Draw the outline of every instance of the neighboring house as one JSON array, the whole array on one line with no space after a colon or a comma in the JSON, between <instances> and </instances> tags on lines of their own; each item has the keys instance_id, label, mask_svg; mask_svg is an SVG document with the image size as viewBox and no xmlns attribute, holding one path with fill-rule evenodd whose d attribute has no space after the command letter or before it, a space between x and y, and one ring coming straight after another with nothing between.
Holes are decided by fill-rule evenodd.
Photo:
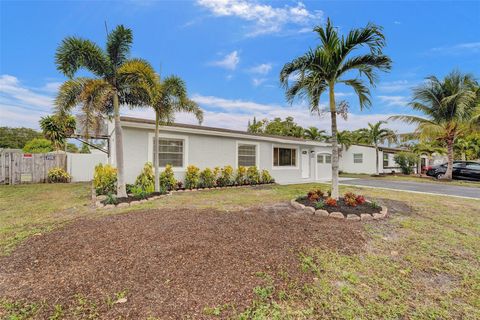
<instances>
[{"instance_id":1,"label":"neighboring house","mask_svg":"<svg viewBox=\"0 0 480 320\"><path fill-rule=\"evenodd\" d=\"M376 151L374 146L366 145L352 145L347 149L343 148L341 154L339 166L340 166L340 170L346 173L355 173L376 174ZM379 147L379 153L378 157L379 163L379 173L400 173L401 169L394 159L395 154L402 151L407 151L406 149L385 147Z\"/></svg>"},{"instance_id":2,"label":"neighboring house","mask_svg":"<svg viewBox=\"0 0 480 320\"><path fill-rule=\"evenodd\" d=\"M329 143L305 140L300 138L253 134L241 131L193 125L178 124L160 127L159 162L162 170L166 164L172 164L177 179L182 179L188 165L194 165L202 169L230 165L235 168L239 166L249 166L256 165L260 170L267 169L277 182L282 184L310 182L331 178L331 148ZM127 183L133 183L146 162L153 162L154 121L150 120L127 117L121 117L123 133L125 176ZM109 130L111 138L111 163L115 166L115 147L113 131L113 124L109 123Z\"/></svg>"}]
</instances>

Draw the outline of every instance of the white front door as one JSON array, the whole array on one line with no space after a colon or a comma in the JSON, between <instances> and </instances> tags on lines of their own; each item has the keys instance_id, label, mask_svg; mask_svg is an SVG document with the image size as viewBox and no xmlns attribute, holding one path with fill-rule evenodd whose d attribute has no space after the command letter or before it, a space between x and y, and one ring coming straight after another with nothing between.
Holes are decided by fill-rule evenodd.
<instances>
[{"instance_id":1,"label":"white front door","mask_svg":"<svg viewBox=\"0 0 480 320\"><path fill-rule=\"evenodd\" d=\"M310 161L309 154L308 150L302 150L301 153L301 164L302 178L309 178L310 174Z\"/></svg>"},{"instance_id":2,"label":"white front door","mask_svg":"<svg viewBox=\"0 0 480 320\"><path fill-rule=\"evenodd\" d=\"M327 153L317 153L316 158L316 178L317 180L326 179L331 179L332 170L331 169L331 154Z\"/></svg>"}]
</instances>

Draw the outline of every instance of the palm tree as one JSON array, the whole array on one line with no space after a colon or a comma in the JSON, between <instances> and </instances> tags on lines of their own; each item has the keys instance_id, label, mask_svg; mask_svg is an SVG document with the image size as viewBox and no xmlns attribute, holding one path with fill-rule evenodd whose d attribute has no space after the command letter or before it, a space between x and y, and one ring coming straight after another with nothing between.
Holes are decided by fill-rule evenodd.
<instances>
[{"instance_id":1,"label":"palm tree","mask_svg":"<svg viewBox=\"0 0 480 320\"><path fill-rule=\"evenodd\" d=\"M341 130L343 131L337 131L337 142L340 147L339 156L340 157L341 157L343 149L348 150L349 148L354 142L352 138L352 134L350 131L346 130Z\"/></svg>"},{"instance_id":2,"label":"palm tree","mask_svg":"<svg viewBox=\"0 0 480 320\"><path fill-rule=\"evenodd\" d=\"M56 159L56 165L59 166L60 160L58 154L60 149L64 148L64 146L66 150L66 142L67 138L73 134L76 126L76 122L74 116L66 116L62 117L55 115L50 115L41 118L39 122L41 128L44 135L47 139L51 141L57 154Z\"/></svg>"},{"instance_id":3,"label":"palm tree","mask_svg":"<svg viewBox=\"0 0 480 320\"><path fill-rule=\"evenodd\" d=\"M387 140L389 144L393 142L397 141L397 136L395 132L389 129L385 128L381 128L382 124L386 124L386 121L379 121L374 124L368 123L368 128L364 128L359 130L360 136L360 141L374 146L376 153L376 175L379 175L379 144L383 143Z\"/></svg>"},{"instance_id":4,"label":"palm tree","mask_svg":"<svg viewBox=\"0 0 480 320\"><path fill-rule=\"evenodd\" d=\"M461 138L457 139L454 145L454 149L456 149L460 154L463 161L467 161L467 154L469 151L475 155L479 153L480 151L480 144L475 139L471 138Z\"/></svg>"},{"instance_id":5,"label":"palm tree","mask_svg":"<svg viewBox=\"0 0 480 320\"><path fill-rule=\"evenodd\" d=\"M151 105L155 112L154 166L155 170L155 191L160 192L159 175L158 147L159 135L159 128L160 124L167 124L174 121L175 112L182 112L193 113L200 123L203 121L203 112L195 102L188 98L185 82L181 78L174 76L170 76L161 81L159 77L151 91L151 97L152 101Z\"/></svg>"},{"instance_id":6,"label":"palm tree","mask_svg":"<svg viewBox=\"0 0 480 320\"><path fill-rule=\"evenodd\" d=\"M304 130L304 138L315 141L325 141L328 137L325 130L319 130L318 128L314 127L310 127Z\"/></svg>"},{"instance_id":7,"label":"palm tree","mask_svg":"<svg viewBox=\"0 0 480 320\"><path fill-rule=\"evenodd\" d=\"M464 74L458 71L453 71L442 80L434 76L427 77L427 82L413 89L413 100L409 105L415 110L424 113L426 117L415 116L411 115L400 115L391 117L391 119L402 120L408 123L418 124L416 132L421 139L432 138L445 143L447 147L448 163L445 178L452 179L452 172L454 156L454 144L457 138L470 131L473 125L472 120L479 103L478 94L478 85L474 78L471 74Z\"/></svg>"},{"instance_id":8,"label":"palm tree","mask_svg":"<svg viewBox=\"0 0 480 320\"><path fill-rule=\"evenodd\" d=\"M332 197L338 199L339 194L338 187L338 169L339 165L337 133L337 110L335 100L335 85L340 83L352 87L359 99L360 109L371 106L369 86L360 78L364 75L368 80L370 85L374 86L377 78L376 70L388 71L391 67L391 59L382 52L385 45L385 38L380 27L370 23L363 28L351 30L345 37L339 35L338 31L328 18L326 26L319 26L314 28L320 39L321 44L314 49L310 49L307 53L285 64L280 74L280 80L286 90L286 98L291 104L296 97L309 99L309 108L312 113L320 113L320 97L328 88L329 96L329 110L331 118L332 148ZM352 56L353 51L363 48L367 48L368 52ZM292 75L297 77L290 87L289 79ZM358 71L357 75L353 75L351 71Z\"/></svg>"},{"instance_id":9,"label":"palm tree","mask_svg":"<svg viewBox=\"0 0 480 320\"><path fill-rule=\"evenodd\" d=\"M149 90L155 81L155 74L151 66L145 60L128 58L133 38L131 30L119 24L107 37L106 50L101 49L98 45L91 41L76 37L66 37L56 51L56 61L57 69L71 79L81 67L86 69L96 76L97 84L96 88L104 93L106 107L111 105L115 127L115 141L116 163L118 172L117 187L117 197L127 197L124 175L123 138L120 117L120 104L132 106L146 106L149 101ZM56 105L60 109L66 106Z\"/></svg>"}]
</instances>

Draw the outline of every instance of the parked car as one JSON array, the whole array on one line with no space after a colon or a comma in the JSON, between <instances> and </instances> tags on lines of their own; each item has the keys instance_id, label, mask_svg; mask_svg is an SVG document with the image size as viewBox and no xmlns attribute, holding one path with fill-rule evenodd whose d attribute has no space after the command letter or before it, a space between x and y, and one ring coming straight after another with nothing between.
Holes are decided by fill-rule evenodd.
<instances>
[{"instance_id":1,"label":"parked car","mask_svg":"<svg viewBox=\"0 0 480 320\"><path fill-rule=\"evenodd\" d=\"M452 178L455 179L473 180L480 181L480 163L471 161L454 161L453 165ZM426 174L433 177L437 178L441 178L445 173L447 169L447 163L435 166L430 166L426 167Z\"/></svg>"}]
</instances>

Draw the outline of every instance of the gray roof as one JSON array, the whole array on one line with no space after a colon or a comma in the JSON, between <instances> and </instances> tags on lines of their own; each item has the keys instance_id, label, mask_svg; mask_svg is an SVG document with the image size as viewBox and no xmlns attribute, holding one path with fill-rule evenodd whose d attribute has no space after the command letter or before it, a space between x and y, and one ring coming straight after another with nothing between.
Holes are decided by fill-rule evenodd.
<instances>
[{"instance_id":1,"label":"gray roof","mask_svg":"<svg viewBox=\"0 0 480 320\"><path fill-rule=\"evenodd\" d=\"M228 129L225 128L211 127L200 125L196 125L176 123L172 123L165 126L168 126L182 128L195 129L207 131L228 133L239 134L249 136L264 137L275 138L279 139L288 140L300 142L307 142L318 143L319 141L306 140L306 139L288 136L284 136L263 134L259 134L251 133L244 131ZM138 118L122 116L121 121L133 122L134 123L155 124L154 120Z\"/></svg>"}]
</instances>

